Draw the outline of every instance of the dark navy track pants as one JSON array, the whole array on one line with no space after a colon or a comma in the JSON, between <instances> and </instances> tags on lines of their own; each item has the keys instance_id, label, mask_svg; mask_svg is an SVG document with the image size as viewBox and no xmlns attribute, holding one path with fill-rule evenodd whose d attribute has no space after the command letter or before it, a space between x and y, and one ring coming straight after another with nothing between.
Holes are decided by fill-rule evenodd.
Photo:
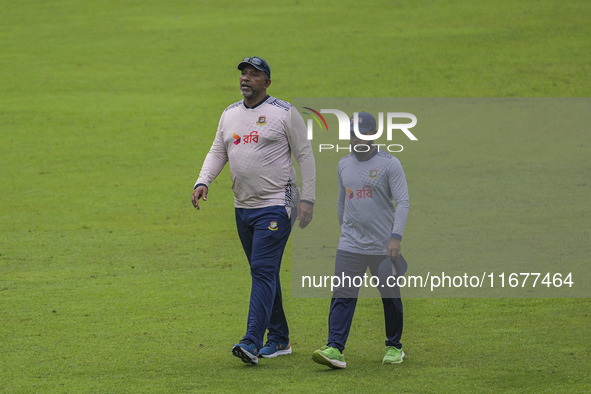
<instances>
[{"instance_id":1,"label":"dark navy track pants","mask_svg":"<svg viewBox=\"0 0 591 394\"><path fill-rule=\"evenodd\" d=\"M289 331L283 308L280 279L280 269L283 252L291 231L292 223L284 205L253 209L236 208L235 212L238 234L249 263L252 281L247 327L247 332L243 339L251 340L260 349L263 345L265 331L269 330L267 340L289 342ZM295 208L291 217L295 219Z\"/></svg>"},{"instance_id":2,"label":"dark navy track pants","mask_svg":"<svg viewBox=\"0 0 591 394\"><path fill-rule=\"evenodd\" d=\"M329 319L329 336L327 345L343 351L349 334L356 306L359 288L353 287L340 287L334 289L333 298L331 299ZM399 287L378 287L381 294L384 312L386 337L386 346L403 347L400 342L403 326L403 310ZM335 262L335 276L342 277L343 274L351 277L364 275L369 266L371 275L379 277L379 264L388 256L364 255L341 250L337 250ZM384 277L379 279L383 281Z\"/></svg>"}]
</instances>

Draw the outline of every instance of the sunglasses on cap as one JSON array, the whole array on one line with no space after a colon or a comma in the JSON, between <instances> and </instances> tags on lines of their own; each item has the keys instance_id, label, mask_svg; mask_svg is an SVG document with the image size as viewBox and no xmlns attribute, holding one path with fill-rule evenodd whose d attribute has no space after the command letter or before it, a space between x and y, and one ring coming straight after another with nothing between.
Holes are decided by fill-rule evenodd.
<instances>
[{"instance_id":1,"label":"sunglasses on cap","mask_svg":"<svg viewBox=\"0 0 591 394\"><path fill-rule=\"evenodd\" d=\"M266 67L266 65L260 58L256 57L245 57L242 62L245 62L260 66Z\"/></svg>"},{"instance_id":2,"label":"sunglasses on cap","mask_svg":"<svg viewBox=\"0 0 591 394\"><path fill-rule=\"evenodd\" d=\"M253 65L256 68L264 72L270 77L270 68L266 61L260 58L256 57L245 57L242 62L238 65L238 69L242 69L245 63Z\"/></svg>"}]
</instances>

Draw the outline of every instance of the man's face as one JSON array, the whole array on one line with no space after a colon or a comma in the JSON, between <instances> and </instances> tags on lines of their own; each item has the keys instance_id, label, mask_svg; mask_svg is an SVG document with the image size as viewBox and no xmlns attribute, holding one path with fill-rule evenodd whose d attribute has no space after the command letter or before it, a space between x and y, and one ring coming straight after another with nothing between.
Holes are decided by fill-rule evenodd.
<instances>
[{"instance_id":1,"label":"man's face","mask_svg":"<svg viewBox=\"0 0 591 394\"><path fill-rule=\"evenodd\" d=\"M367 153L372 150L374 141L368 141L358 138L354 132L351 132L350 139L350 143L352 152L360 159L365 157L369 154Z\"/></svg>"},{"instance_id":2,"label":"man's face","mask_svg":"<svg viewBox=\"0 0 591 394\"><path fill-rule=\"evenodd\" d=\"M371 147L374 141L369 141L363 140L357 137L357 135L353 132L351 132L350 137L350 143L351 147L354 152L364 152L367 150L366 146L370 146Z\"/></svg>"},{"instance_id":3,"label":"man's face","mask_svg":"<svg viewBox=\"0 0 591 394\"><path fill-rule=\"evenodd\" d=\"M267 87L269 86L271 81L268 77L266 73L257 69L250 65L246 65L241 71L240 82L240 88L242 95L246 98L257 97L262 91L266 91Z\"/></svg>"}]
</instances>

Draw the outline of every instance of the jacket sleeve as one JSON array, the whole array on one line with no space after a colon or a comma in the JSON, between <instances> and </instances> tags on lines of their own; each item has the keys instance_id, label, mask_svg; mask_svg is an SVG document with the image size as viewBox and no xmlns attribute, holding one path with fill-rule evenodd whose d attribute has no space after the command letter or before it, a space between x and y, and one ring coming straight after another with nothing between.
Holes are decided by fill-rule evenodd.
<instances>
[{"instance_id":1,"label":"jacket sleeve","mask_svg":"<svg viewBox=\"0 0 591 394\"><path fill-rule=\"evenodd\" d=\"M340 163L337 169L338 188L337 207L337 213L339 221L339 225L342 226L343 222L345 207L345 199L346 195L345 188L342 181L341 174L341 168Z\"/></svg>"},{"instance_id":2,"label":"jacket sleeve","mask_svg":"<svg viewBox=\"0 0 591 394\"><path fill-rule=\"evenodd\" d=\"M290 146L291 151L297 162L299 167L302 180L302 190L301 199L309 202L313 204L315 201L315 187L316 175L315 160L313 154L311 143L307 138L307 130L303 119L295 107L292 106L289 111L289 115L287 119L287 136Z\"/></svg>"},{"instance_id":3,"label":"jacket sleeve","mask_svg":"<svg viewBox=\"0 0 591 394\"><path fill-rule=\"evenodd\" d=\"M205 184L208 188L211 183L219 174L228 161L228 157L227 152L223 138L223 126L224 114L222 114L214 140L210 149L204 161L197 180L195 183L195 187L200 184Z\"/></svg>"},{"instance_id":4,"label":"jacket sleeve","mask_svg":"<svg viewBox=\"0 0 591 394\"><path fill-rule=\"evenodd\" d=\"M409 200L409 196L407 184L404 171L400 162L398 159L394 158L390 167L389 180L389 184L392 196L396 205L395 218L392 230L392 238L396 238L401 239L405 228L410 207Z\"/></svg>"}]
</instances>

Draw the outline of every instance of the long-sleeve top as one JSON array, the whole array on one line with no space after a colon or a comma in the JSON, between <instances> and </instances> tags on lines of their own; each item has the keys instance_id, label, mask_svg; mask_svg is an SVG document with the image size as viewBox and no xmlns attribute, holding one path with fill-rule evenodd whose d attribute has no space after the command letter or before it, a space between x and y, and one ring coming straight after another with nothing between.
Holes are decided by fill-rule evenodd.
<instances>
[{"instance_id":1,"label":"long-sleeve top","mask_svg":"<svg viewBox=\"0 0 591 394\"><path fill-rule=\"evenodd\" d=\"M264 100L252 108L246 107L243 100L228 106L221 116L215 138L209 152L206 157L195 185L203 184L208 187L221 171L225 164L229 162L236 208L259 208L278 205L296 207L300 193L297 184L297 176L292 161L292 153L298 163L302 179L301 201L315 203L315 163L311 145L307 137L307 131L304 121L296 108L289 103L268 95Z\"/></svg>"},{"instance_id":2,"label":"long-sleeve top","mask_svg":"<svg viewBox=\"0 0 591 394\"><path fill-rule=\"evenodd\" d=\"M409 197L406 179L401 163L397 158L384 151L377 151L367 160L361 161L352 153L342 158L338 165L338 178L339 190L337 204L337 211L341 228L341 233L338 248L355 253L375 255L386 255L388 244L391 238L402 238L409 211Z\"/></svg>"}]
</instances>

